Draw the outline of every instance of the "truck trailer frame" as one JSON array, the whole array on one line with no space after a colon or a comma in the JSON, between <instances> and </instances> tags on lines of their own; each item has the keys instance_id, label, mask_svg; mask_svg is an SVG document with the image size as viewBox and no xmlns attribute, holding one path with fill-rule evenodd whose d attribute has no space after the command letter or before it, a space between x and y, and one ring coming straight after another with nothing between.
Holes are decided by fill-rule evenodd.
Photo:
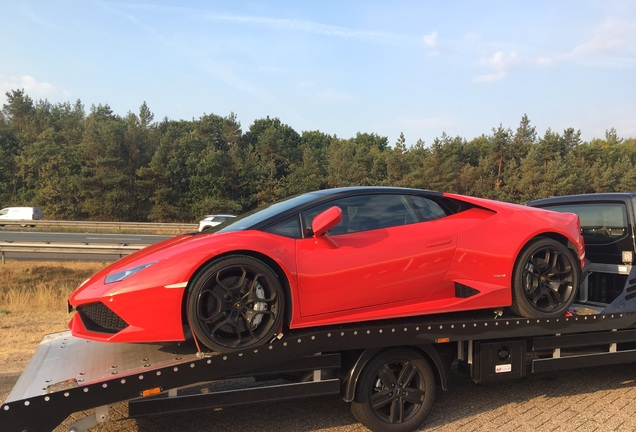
<instances>
[{"instance_id":1,"label":"truck trailer frame","mask_svg":"<svg viewBox=\"0 0 636 432\"><path fill-rule=\"evenodd\" d=\"M586 367L636 362L636 270L632 270L621 295L603 310L575 306L570 314L558 318L530 319L509 315L502 310L485 310L466 313L444 314L295 330L260 347L231 353L199 352L193 344L111 344L78 339L65 332L46 336L0 410L0 423L5 431L51 431L73 413L93 409L94 413L70 426L68 430L80 432L108 419L108 405L128 400L130 417L321 395L338 395L351 404L355 417L373 431L410 431L421 425L432 406L435 385L447 390L450 367L455 363L478 383L517 378L530 374ZM195 394L187 390L213 381L234 379L238 377L285 378L272 384Z\"/></svg>"}]
</instances>

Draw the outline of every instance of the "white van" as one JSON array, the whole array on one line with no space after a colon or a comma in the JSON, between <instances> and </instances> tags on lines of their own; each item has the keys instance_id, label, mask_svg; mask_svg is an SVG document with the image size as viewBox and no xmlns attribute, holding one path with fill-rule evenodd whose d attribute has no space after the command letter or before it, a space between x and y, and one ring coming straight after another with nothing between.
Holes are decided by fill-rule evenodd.
<instances>
[{"instance_id":1,"label":"white van","mask_svg":"<svg viewBox=\"0 0 636 432\"><path fill-rule=\"evenodd\" d=\"M0 223L2 219L11 220L37 220L42 219L42 212L40 208L34 207L8 207L0 210Z\"/></svg>"}]
</instances>

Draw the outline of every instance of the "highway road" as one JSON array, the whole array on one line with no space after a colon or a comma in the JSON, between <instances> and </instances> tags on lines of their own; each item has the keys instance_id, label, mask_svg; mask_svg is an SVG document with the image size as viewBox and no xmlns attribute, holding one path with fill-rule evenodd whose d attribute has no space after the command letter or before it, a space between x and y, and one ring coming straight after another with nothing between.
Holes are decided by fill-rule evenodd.
<instances>
[{"instance_id":1,"label":"highway road","mask_svg":"<svg viewBox=\"0 0 636 432\"><path fill-rule=\"evenodd\" d=\"M111 244L146 245L153 244L170 237L165 235L123 234L69 233L14 231L3 229L0 232L0 242L25 243L62 243ZM113 261L119 257L115 255L88 255L82 254L48 253L6 252L5 259L9 260L13 259L18 260L69 260L71 261L86 260L105 262Z\"/></svg>"},{"instance_id":2,"label":"highway road","mask_svg":"<svg viewBox=\"0 0 636 432\"><path fill-rule=\"evenodd\" d=\"M78 243L115 243L138 244L152 244L167 238L171 236L159 235L131 234L104 234L82 233L65 233L10 231L0 230L0 241L13 242L33 242Z\"/></svg>"}]
</instances>

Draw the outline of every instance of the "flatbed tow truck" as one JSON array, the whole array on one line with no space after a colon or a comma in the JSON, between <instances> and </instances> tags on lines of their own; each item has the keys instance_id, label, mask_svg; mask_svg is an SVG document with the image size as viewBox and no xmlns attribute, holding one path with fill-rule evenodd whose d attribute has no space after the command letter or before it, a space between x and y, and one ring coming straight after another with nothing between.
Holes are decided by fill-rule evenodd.
<instances>
[{"instance_id":1,"label":"flatbed tow truck","mask_svg":"<svg viewBox=\"0 0 636 432\"><path fill-rule=\"evenodd\" d=\"M109 344L78 339L65 332L47 335L0 409L0 424L3 431L51 431L73 413L92 409L94 413L69 426L69 431L80 432L108 419L108 405L128 400L130 417L134 417L320 395L339 395L352 405L352 412L359 421L374 431L402 432L416 429L425 419L432 405L436 385L447 390L449 373L452 364L469 374L477 384L521 377L529 374L595 366L636 362L636 270L635 266L630 271L622 293L612 302L603 306L575 305L565 317L530 319L509 315L500 310L436 315L295 330L260 347L229 353L200 353L193 344ZM272 384L210 392L191 392L194 386L237 377L283 378Z\"/></svg>"}]
</instances>

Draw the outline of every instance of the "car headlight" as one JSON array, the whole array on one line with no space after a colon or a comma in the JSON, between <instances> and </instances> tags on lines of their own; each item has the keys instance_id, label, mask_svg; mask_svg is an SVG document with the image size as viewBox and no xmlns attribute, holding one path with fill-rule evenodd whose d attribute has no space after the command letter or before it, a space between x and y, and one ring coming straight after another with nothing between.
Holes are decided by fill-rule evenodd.
<instances>
[{"instance_id":1,"label":"car headlight","mask_svg":"<svg viewBox=\"0 0 636 432\"><path fill-rule=\"evenodd\" d=\"M157 262L152 262L144 264L107 275L105 279L105 283L108 284L121 281L146 268L156 263Z\"/></svg>"}]
</instances>

